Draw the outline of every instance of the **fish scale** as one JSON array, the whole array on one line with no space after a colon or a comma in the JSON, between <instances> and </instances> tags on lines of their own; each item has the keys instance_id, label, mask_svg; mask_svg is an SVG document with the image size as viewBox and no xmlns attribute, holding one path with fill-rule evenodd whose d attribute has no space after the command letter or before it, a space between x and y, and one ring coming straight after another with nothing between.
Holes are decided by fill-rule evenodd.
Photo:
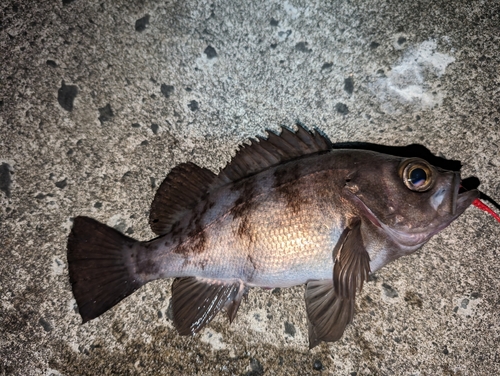
<instances>
[{"instance_id":1,"label":"fish scale","mask_svg":"<svg viewBox=\"0 0 500 376\"><path fill-rule=\"evenodd\" d=\"M99 316L146 283L159 278L175 278L172 288L173 325L183 336L197 333L224 309L231 323L235 318L242 299L252 287L287 287L306 284L305 299L311 349L322 341L330 342L338 340L353 317L355 296L369 275L397 258L413 253L465 211L480 196L477 190L461 191L459 173L434 167L423 159L402 157L361 149L337 149L321 134L298 125L296 133L284 128L280 135L270 133L268 139L259 138L243 146L227 166L217 174L189 162L175 167L160 186L151 207L149 224L158 237L149 241L136 241L90 218L76 217L68 241L68 258L70 281L84 323Z\"/></svg>"}]
</instances>

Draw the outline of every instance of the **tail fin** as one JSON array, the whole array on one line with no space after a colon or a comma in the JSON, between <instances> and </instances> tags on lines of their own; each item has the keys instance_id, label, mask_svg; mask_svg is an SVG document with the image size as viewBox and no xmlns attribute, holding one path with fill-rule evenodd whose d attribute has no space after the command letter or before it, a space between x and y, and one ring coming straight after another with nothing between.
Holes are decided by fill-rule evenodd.
<instances>
[{"instance_id":1,"label":"tail fin","mask_svg":"<svg viewBox=\"0 0 500 376\"><path fill-rule=\"evenodd\" d=\"M135 240L124 235L118 231L90 218L81 216L76 217L68 240L67 253L70 280L79 311L84 323L99 316L142 286L143 282L132 274L128 265L130 262L127 256L131 247L135 244Z\"/></svg>"}]
</instances>

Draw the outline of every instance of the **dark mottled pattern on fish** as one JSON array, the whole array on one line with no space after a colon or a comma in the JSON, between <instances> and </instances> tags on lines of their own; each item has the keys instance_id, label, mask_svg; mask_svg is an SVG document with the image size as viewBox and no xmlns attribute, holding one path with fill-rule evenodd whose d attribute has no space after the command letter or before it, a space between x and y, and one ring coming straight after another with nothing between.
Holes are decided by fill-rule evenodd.
<instances>
[{"instance_id":1,"label":"dark mottled pattern on fish","mask_svg":"<svg viewBox=\"0 0 500 376\"><path fill-rule=\"evenodd\" d=\"M160 269L160 266L150 255L154 253L158 249L158 245L151 243L144 243L144 249L137 253L132 250L131 254L131 258L136 258L136 270L139 275L149 275L158 273Z\"/></svg>"},{"instance_id":2,"label":"dark mottled pattern on fish","mask_svg":"<svg viewBox=\"0 0 500 376\"><path fill-rule=\"evenodd\" d=\"M239 191L239 196L234 203L234 205L231 210L234 219L236 219L248 215L253 208L258 204L254 199L257 194L257 186L255 181L252 177L247 179L244 179L236 183L231 187L231 191Z\"/></svg>"},{"instance_id":3,"label":"dark mottled pattern on fish","mask_svg":"<svg viewBox=\"0 0 500 376\"><path fill-rule=\"evenodd\" d=\"M248 179L244 179L234 185L231 189L231 191L235 191L239 194L237 199L235 200L230 212L234 220L238 220L238 226L235 234L241 239L245 240L247 245L255 237L251 219L250 218L252 210L255 209L258 203L255 199L258 192L258 188L254 179L249 177Z\"/></svg>"},{"instance_id":4,"label":"dark mottled pattern on fish","mask_svg":"<svg viewBox=\"0 0 500 376\"><path fill-rule=\"evenodd\" d=\"M274 188L276 188L278 193L285 199L288 206L294 213L298 213L301 209L302 205L308 200L303 193L302 185L297 183L301 175L301 164L295 164L291 166L286 165L278 167L274 173L275 183Z\"/></svg>"},{"instance_id":5,"label":"dark mottled pattern on fish","mask_svg":"<svg viewBox=\"0 0 500 376\"><path fill-rule=\"evenodd\" d=\"M203 204L200 210L194 210L190 218L186 227L182 226L177 221L172 227L172 239L177 241L177 245L173 250L174 253L186 255L190 253L199 254L205 251L207 240L207 235L205 231L204 219L207 212L209 210L214 206L214 203L209 200L208 194L204 196Z\"/></svg>"},{"instance_id":6,"label":"dark mottled pattern on fish","mask_svg":"<svg viewBox=\"0 0 500 376\"><path fill-rule=\"evenodd\" d=\"M247 258L247 263L245 263L249 266L245 268L244 271L245 276L244 277L247 281L251 282L253 279L253 277L257 269L257 266L254 260L251 255L248 255Z\"/></svg>"}]
</instances>

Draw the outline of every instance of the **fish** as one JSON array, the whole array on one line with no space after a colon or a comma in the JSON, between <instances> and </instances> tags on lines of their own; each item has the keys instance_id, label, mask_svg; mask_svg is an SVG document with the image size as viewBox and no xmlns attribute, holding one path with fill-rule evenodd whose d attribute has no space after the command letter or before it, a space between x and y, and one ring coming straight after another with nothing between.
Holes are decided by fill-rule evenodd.
<instances>
[{"instance_id":1,"label":"fish","mask_svg":"<svg viewBox=\"0 0 500 376\"><path fill-rule=\"evenodd\" d=\"M478 189L462 190L460 173L439 168L421 158L403 157L362 149L334 148L328 138L316 129L310 130L299 124L295 131L283 126L279 134L268 130L268 138L259 136L242 145L232 159L218 174L190 162L182 163L173 168L158 188L150 209L149 225L157 237L147 241L135 240L110 227L86 216L75 216L67 245L67 257L70 283L83 323L98 317L148 282L159 279L173 278L171 297L174 327L180 335L194 335L204 328L221 311L225 311L230 323L235 320L241 302L251 288L285 288L305 284L305 309L308 326L309 347L339 340L353 319L356 297L371 274L400 257L412 254L461 215L480 196Z\"/></svg>"}]
</instances>

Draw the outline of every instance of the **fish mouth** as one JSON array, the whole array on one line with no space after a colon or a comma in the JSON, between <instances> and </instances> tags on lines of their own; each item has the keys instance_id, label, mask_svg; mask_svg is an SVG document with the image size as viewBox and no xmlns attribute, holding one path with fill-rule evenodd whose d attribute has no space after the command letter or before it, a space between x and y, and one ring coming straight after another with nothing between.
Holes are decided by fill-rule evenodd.
<instances>
[{"instance_id":1,"label":"fish mouth","mask_svg":"<svg viewBox=\"0 0 500 376\"><path fill-rule=\"evenodd\" d=\"M379 219L365 203L356 195L352 194L355 202L372 224L381 229L396 243L401 246L411 248L418 248L426 242L433 236L445 228L465 211L466 208L471 205L474 200L479 197L479 191L474 189L469 191L460 191L460 181L458 181L453 190L451 200L451 206L450 210L442 214L438 218L439 223L433 224L432 220L427 227L397 229L389 226Z\"/></svg>"}]
</instances>

